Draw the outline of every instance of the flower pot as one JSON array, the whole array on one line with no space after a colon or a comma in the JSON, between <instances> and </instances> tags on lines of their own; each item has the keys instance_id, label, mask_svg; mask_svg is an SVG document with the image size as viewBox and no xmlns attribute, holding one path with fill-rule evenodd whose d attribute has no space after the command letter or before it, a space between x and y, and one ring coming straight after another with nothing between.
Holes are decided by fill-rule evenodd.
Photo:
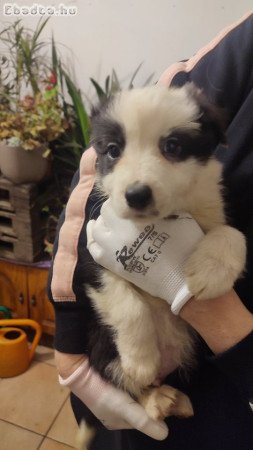
<instances>
[{"instance_id":1,"label":"flower pot","mask_svg":"<svg viewBox=\"0 0 253 450\"><path fill-rule=\"evenodd\" d=\"M42 180L47 175L49 168L49 159L42 157L46 147L42 146L36 149L27 151L20 146L14 147L6 145L8 144L1 143L0 148L0 168L3 175L15 184L36 183Z\"/></svg>"}]
</instances>

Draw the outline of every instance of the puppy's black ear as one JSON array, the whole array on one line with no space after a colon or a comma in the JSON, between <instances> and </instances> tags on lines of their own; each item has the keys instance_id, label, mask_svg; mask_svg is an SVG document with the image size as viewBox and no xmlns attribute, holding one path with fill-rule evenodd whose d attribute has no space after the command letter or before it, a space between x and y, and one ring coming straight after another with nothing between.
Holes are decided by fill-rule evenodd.
<instances>
[{"instance_id":1,"label":"puppy's black ear","mask_svg":"<svg viewBox=\"0 0 253 450\"><path fill-rule=\"evenodd\" d=\"M215 141L216 141L216 145L221 144L226 146L227 142L226 136L225 134L228 122L228 119L226 111L210 102L201 89L200 89L193 83L187 83L186 87L189 94L195 101L198 105L200 110L200 116L198 120L204 133L212 134Z\"/></svg>"},{"instance_id":2,"label":"puppy's black ear","mask_svg":"<svg viewBox=\"0 0 253 450\"><path fill-rule=\"evenodd\" d=\"M90 114L90 120L93 121L100 113L100 105L92 105L91 111Z\"/></svg>"},{"instance_id":3,"label":"puppy's black ear","mask_svg":"<svg viewBox=\"0 0 253 450\"><path fill-rule=\"evenodd\" d=\"M114 95L109 96L111 97L101 98L101 99L99 103L95 106L93 105L91 109L90 117L91 121L92 122L98 118L103 114L104 114L113 100L114 99Z\"/></svg>"}]
</instances>

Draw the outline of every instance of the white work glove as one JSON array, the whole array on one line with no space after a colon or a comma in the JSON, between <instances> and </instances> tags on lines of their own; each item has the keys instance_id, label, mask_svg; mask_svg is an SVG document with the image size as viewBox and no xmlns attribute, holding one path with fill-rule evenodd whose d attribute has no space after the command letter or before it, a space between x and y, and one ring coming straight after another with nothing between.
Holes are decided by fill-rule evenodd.
<instances>
[{"instance_id":1,"label":"white work glove","mask_svg":"<svg viewBox=\"0 0 253 450\"><path fill-rule=\"evenodd\" d=\"M202 237L203 233L196 221L187 213L180 213L176 216L168 219L162 219L152 224L147 225L120 218L113 211L110 200L107 200L102 206L100 215L96 221L90 220L87 226L87 247L94 260L99 264L132 283L152 295L164 299L171 305L171 309L174 314L178 314L182 307L192 296L184 279L183 270L184 263L191 254Z\"/></svg>"},{"instance_id":2,"label":"white work glove","mask_svg":"<svg viewBox=\"0 0 253 450\"><path fill-rule=\"evenodd\" d=\"M83 402L105 427L111 430L122 429L136 429L149 436L157 440L162 440L166 438L168 434L168 428L164 422L152 420L147 414L143 407L130 397L130 395L116 388L112 385L104 381L89 365L88 358L65 380L59 375L59 381L61 385L68 386L75 395Z\"/></svg>"}]
</instances>

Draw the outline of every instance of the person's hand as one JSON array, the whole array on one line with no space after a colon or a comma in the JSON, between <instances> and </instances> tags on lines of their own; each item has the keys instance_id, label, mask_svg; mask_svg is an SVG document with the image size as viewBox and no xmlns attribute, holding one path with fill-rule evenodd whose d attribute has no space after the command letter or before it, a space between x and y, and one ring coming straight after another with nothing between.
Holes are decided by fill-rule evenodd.
<instances>
[{"instance_id":1,"label":"person's hand","mask_svg":"<svg viewBox=\"0 0 253 450\"><path fill-rule=\"evenodd\" d=\"M105 427L111 430L122 429L130 429L134 428L151 437L157 440L162 440L166 438L168 434L168 429L165 423L160 421L155 421L149 418L144 408L126 393L116 388L112 385L104 381L89 365L88 358L84 357L80 366L76 368L74 372L65 379L59 376L59 381L61 385L68 386L75 395L83 402Z\"/></svg>"},{"instance_id":2,"label":"person's hand","mask_svg":"<svg viewBox=\"0 0 253 450\"><path fill-rule=\"evenodd\" d=\"M115 214L109 200L103 204L99 218L88 223L87 230L87 247L93 258L97 263L131 282L140 288L154 296L164 299L171 305L172 312L178 314L182 307L192 296L187 287L183 273L183 267L186 260L194 250L199 240L203 237L203 233L196 221L188 213L180 213L176 216L160 220L152 224L145 224L120 218Z\"/></svg>"}]
</instances>

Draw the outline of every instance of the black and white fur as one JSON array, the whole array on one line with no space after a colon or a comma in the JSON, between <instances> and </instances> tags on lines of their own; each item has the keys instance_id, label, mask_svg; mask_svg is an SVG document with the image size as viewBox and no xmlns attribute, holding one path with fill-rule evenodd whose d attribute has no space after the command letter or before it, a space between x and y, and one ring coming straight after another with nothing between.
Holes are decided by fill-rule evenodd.
<instances>
[{"instance_id":1,"label":"black and white fur","mask_svg":"<svg viewBox=\"0 0 253 450\"><path fill-rule=\"evenodd\" d=\"M152 222L169 216L181 211L188 211L203 229L205 235L187 262L185 268L185 275L190 290L198 300L216 297L230 290L244 269L246 248L244 237L240 232L226 224L221 183L221 165L213 156L215 146L224 141L222 118L219 111L211 105L196 87L190 84L180 88L155 86L118 93L109 101L94 111L92 119L92 139L98 157L97 170L97 185L102 197L110 198L116 214L123 218ZM187 397L170 387L152 387L159 373L161 365L161 348L169 347L174 358L174 367L187 365L192 357L194 344L189 327L178 317L173 316L167 303L136 288L132 284L105 270L98 272L99 288L89 288L89 296L97 315L100 338L105 340L103 356L92 353L91 362L101 375L119 387L126 390L144 406L150 416L156 419L172 414L187 416L192 414L191 405Z\"/></svg>"}]
</instances>

